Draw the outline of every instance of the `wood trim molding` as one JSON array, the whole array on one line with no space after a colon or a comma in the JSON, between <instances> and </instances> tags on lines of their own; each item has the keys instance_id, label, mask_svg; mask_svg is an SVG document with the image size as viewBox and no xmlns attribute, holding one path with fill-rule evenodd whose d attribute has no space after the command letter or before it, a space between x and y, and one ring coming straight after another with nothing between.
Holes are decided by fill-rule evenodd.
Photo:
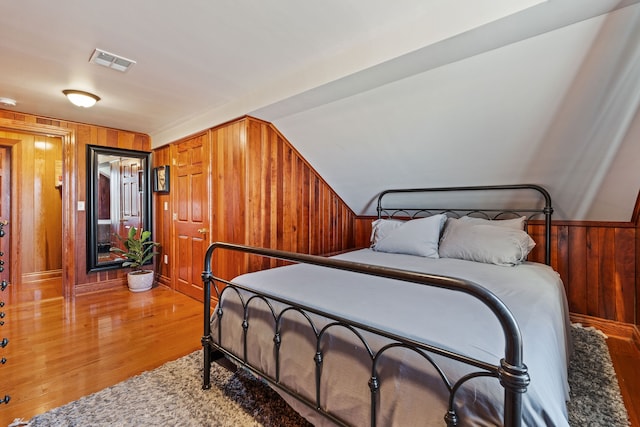
<instances>
[{"instance_id":1,"label":"wood trim molding","mask_svg":"<svg viewBox=\"0 0 640 427\"><path fill-rule=\"evenodd\" d=\"M59 126L44 124L37 122L31 122L12 119L0 118L0 128L10 131L15 131L29 133L34 133L44 135L64 136L72 132L72 129L63 128Z\"/></svg>"},{"instance_id":2,"label":"wood trim molding","mask_svg":"<svg viewBox=\"0 0 640 427\"><path fill-rule=\"evenodd\" d=\"M638 195L632 216L632 222L636 225L635 244L635 281L634 285L636 310L634 322L636 325L640 325L640 309L640 260L640 189Z\"/></svg>"},{"instance_id":3,"label":"wood trim molding","mask_svg":"<svg viewBox=\"0 0 640 427\"><path fill-rule=\"evenodd\" d=\"M635 224L632 222L599 221L586 220L553 220L552 223L553 226L561 226L584 227L614 228L635 228ZM533 225L537 224L539 225L543 225L545 221L535 220L530 220L527 224Z\"/></svg>"},{"instance_id":4,"label":"wood trim molding","mask_svg":"<svg viewBox=\"0 0 640 427\"><path fill-rule=\"evenodd\" d=\"M109 280L103 280L98 282L78 284L74 290L74 296L78 296L97 292L106 291L111 291L116 288L122 287L127 288L127 280L126 276L120 278Z\"/></svg>"},{"instance_id":5,"label":"wood trim molding","mask_svg":"<svg viewBox=\"0 0 640 427\"><path fill-rule=\"evenodd\" d=\"M50 270L42 272L38 272L28 273L22 275L22 281L21 279L22 284L31 283L35 283L49 280L53 279L57 279L61 278L62 274L61 268L56 270Z\"/></svg>"},{"instance_id":6,"label":"wood trim molding","mask_svg":"<svg viewBox=\"0 0 640 427\"><path fill-rule=\"evenodd\" d=\"M631 221L636 227L640 226L640 191L639 189L634 209L632 216Z\"/></svg>"},{"instance_id":7,"label":"wood trim molding","mask_svg":"<svg viewBox=\"0 0 640 427\"><path fill-rule=\"evenodd\" d=\"M15 146L20 143L21 139L0 138L0 144L10 150L10 169L11 171L9 179L11 187L10 192L11 203L9 203L10 207L10 216L14 222L18 212L18 206L15 202L18 198L18 194L21 194L21 176L18 172L17 163L18 156L14 149ZM9 269L9 279L10 283L18 283L19 272L22 270L20 261L21 261L18 250L21 246L20 239L21 235L18 229L12 225L15 236L12 235L11 240L9 258L10 262Z\"/></svg>"},{"instance_id":8,"label":"wood trim molding","mask_svg":"<svg viewBox=\"0 0 640 427\"><path fill-rule=\"evenodd\" d=\"M162 275L156 275L156 282L158 285L162 285L167 287L170 289L174 289L172 285L171 277L166 276Z\"/></svg>"},{"instance_id":9,"label":"wood trim molding","mask_svg":"<svg viewBox=\"0 0 640 427\"><path fill-rule=\"evenodd\" d=\"M572 323L579 323L587 327L593 327L601 331L607 335L623 339L632 341L640 351L640 331L636 325L612 321L585 315L573 313L570 313L570 319Z\"/></svg>"},{"instance_id":10,"label":"wood trim molding","mask_svg":"<svg viewBox=\"0 0 640 427\"><path fill-rule=\"evenodd\" d=\"M62 208L63 212L62 225L62 238L66 246L66 250L62 252L63 278L63 296L73 296L77 277L75 269L75 243L76 227L75 212L77 189L76 185L77 177L76 134L73 129L43 123L0 118L0 128L15 132L60 136L62 140L63 165Z\"/></svg>"}]
</instances>

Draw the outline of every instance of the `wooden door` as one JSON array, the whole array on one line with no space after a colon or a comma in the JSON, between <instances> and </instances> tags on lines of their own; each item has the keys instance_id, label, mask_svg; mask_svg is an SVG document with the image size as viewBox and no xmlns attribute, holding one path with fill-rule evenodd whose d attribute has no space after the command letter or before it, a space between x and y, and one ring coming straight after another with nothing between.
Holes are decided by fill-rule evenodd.
<instances>
[{"instance_id":1,"label":"wooden door","mask_svg":"<svg viewBox=\"0 0 640 427\"><path fill-rule=\"evenodd\" d=\"M172 176L172 186L170 190L173 196L174 215L174 255L173 270L174 286L176 290L199 300L203 302L203 288L201 274L203 270L203 263L204 255L210 242L210 201L208 173L210 162L208 158L210 152L208 134L203 134L176 144L175 163L175 180Z\"/></svg>"},{"instance_id":2,"label":"wooden door","mask_svg":"<svg viewBox=\"0 0 640 427\"><path fill-rule=\"evenodd\" d=\"M11 227L10 221L11 208L10 204L11 200L11 148L4 146L0 146L0 220L4 225L2 227L4 234L0 239L0 259L2 262L0 276L0 281L11 282L10 271L11 264L10 259L11 249L10 251Z\"/></svg>"}]
</instances>

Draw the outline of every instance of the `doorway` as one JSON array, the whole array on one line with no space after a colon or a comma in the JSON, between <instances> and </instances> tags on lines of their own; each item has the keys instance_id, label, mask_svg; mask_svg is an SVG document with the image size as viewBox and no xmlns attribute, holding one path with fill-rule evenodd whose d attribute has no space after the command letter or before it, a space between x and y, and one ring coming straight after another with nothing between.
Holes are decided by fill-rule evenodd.
<instances>
[{"instance_id":1,"label":"doorway","mask_svg":"<svg viewBox=\"0 0 640 427\"><path fill-rule=\"evenodd\" d=\"M5 227L5 236L1 243L5 245L4 256L6 279L11 283L9 295L12 303L28 302L63 297L62 279L63 275L62 220L62 137L20 132L0 131L0 155L2 155L2 181L0 185L0 197L2 201L0 219L8 222Z\"/></svg>"}]
</instances>

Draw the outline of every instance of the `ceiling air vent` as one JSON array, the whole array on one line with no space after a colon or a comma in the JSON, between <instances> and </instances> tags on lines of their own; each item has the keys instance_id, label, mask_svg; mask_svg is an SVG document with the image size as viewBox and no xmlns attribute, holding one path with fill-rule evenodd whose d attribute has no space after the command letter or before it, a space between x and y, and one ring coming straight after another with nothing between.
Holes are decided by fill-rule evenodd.
<instances>
[{"instance_id":1,"label":"ceiling air vent","mask_svg":"<svg viewBox=\"0 0 640 427\"><path fill-rule=\"evenodd\" d=\"M103 66L119 71L124 72L128 71L129 68L137 62L99 49L95 49L89 61L91 63Z\"/></svg>"}]
</instances>

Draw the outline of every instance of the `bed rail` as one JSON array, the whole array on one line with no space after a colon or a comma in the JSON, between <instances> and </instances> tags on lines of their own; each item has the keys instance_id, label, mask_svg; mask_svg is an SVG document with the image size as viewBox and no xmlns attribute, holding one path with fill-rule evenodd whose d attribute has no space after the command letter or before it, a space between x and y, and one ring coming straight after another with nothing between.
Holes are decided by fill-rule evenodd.
<instances>
[{"instance_id":1,"label":"bed rail","mask_svg":"<svg viewBox=\"0 0 640 427\"><path fill-rule=\"evenodd\" d=\"M545 263L550 266L551 258L551 218L553 209L550 195L542 186L534 184L515 184L513 185L472 186L429 188L397 189L392 189L381 192L378 197L377 204L377 210L378 218L400 216L406 216L413 218L432 215L438 213L445 213L451 216L472 215L483 216L489 219L501 219L508 215L519 216L523 215L531 220L543 214L545 225ZM457 208L441 208L434 206L425 207L418 205L415 196L411 198L413 204L386 204L385 199L392 195L425 193L425 202L430 202L427 194L454 192L480 192L492 191L513 192L519 194L523 192L537 192L539 197L534 200L529 201L525 207L509 209L482 208L477 206L471 207L461 206ZM540 208L540 195L544 204Z\"/></svg>"},{"instance_id":2,"label":"bed rail","mask_svg":"<svg viewBox=\"0 0 640 427\"><path fill-rule=\"evenodd\" d=\"M420 353L435 367L450 392L448 411L444 418L448 426L455 426L459 423L455 408L455 392L465 381L481 376L496 377L504 389L504 422L506 426L520 426L522 417L522 394L526 392L530 380L526 366L523 361L523 345L521 333L513 315L502 301L484 287L470 281L334 259L311 255L219 242L210 245L206 253L202 276L204 283L204 333L202 339L204 350L204 364L203 389L210 389L210 370L214 351L218 351L234 360L242 366L259 375L274 386L282 389L307 405L341 425L347 424L321 408L319 398L320 378L322 355L318 341L316 359L316 401L312 402L280 383L279 378L267 375L241 357L219 346L222 322L218 322L218 343L211 334L211 316L222 316L222 311L211 312L212 286L219 300L222 292L231 289L248 292L264 301L275 301L305 314L310 313L331 319L332 324L348 327L362 340L362 336L356 334L358 330L370 332L392 340L391 346L402 346ZM428 344L403 337L391 332L375 328L304 305L296 304L275 295L259 293L244 286L216 277L212 272L211 262L214 251L225 250L266 257L296 263L302 263L410 282L418 285L443 288L467 294L477 299L490 309L498 320L503 330L505 341L504 357L497 366ZM428 353L440 355L475 367L479 369L451 384L435 363L429 358ZM376 395L379 385L376 370L376 355L369 350L372 361L372 371L369 383L371 391L371 425L376 426ZM277 359L277 344L280 338L276 323L274 338ZM316 334L317 340L321 339L324 330ZM248 297L247 305L253 299Z\"/></svg>"}]
</instances>

